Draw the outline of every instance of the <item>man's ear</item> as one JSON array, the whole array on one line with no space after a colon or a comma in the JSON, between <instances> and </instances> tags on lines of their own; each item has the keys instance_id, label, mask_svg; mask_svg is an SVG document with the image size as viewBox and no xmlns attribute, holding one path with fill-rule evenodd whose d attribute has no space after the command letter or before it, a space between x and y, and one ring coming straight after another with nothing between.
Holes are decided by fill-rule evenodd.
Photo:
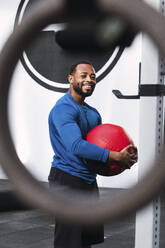
<instances>
[{"instance_id":1,"label":"man's ear","mask_svg":"<svg viewBox=\"0 0 165 248\"><path fill-rule=\"evenodd\" d=\"M68 80L71 85L73 82L73 77L70 73L68 76Z\"/></svg>"}]
</instances>

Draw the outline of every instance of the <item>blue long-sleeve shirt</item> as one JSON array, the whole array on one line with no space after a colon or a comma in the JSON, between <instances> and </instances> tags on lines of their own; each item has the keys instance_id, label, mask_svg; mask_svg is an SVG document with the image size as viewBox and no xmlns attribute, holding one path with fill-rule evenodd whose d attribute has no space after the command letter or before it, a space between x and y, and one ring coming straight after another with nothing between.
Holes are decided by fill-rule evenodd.
<instances>
[{"instance_id":1,"label":"blue long-sleeve shirt","mask_svg":"<svg viewBox=\"0 0 165 248\"><path fill-rule=\"evenodd\" d=\"M92 107L85 103L83 106L76 103L70 93L68 91L63 97L58 100L56 104L52 109L49 115L49 131L51 143L55 154L52 162L52 166L64 171L72 175L79 177L83 179L88 183L92 183L96 178L96 174L92 173L87 167L84 162L84 159L97 160L97 161L106 162L109 154L109 150L101 148L93 144L86 141L86 136L89 131L93 128L101 123L101 119L100 115L96 109Z\"/></svg>"}]
</instances>

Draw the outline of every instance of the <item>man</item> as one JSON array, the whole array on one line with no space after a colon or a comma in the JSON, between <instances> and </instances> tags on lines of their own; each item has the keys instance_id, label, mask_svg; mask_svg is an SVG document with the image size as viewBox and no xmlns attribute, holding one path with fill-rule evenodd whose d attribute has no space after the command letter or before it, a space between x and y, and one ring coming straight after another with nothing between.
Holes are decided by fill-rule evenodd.
<instances>
[{"instance_id":1,"label":"man","mask_svg":"<svg viewBox=\"0 0 165 248\"><path fill-rule=\"evenodd\" d=\"M85 61L72 65L68 79L70 86L69 91L62 98L58 100L56 104L51 111L49 117L49 127L51 143L55 154L53 158L52 166L49 177L50 184L64 185L72 189L82 190L85 192L91 193L91 196L98 196L98 189L96 181L96 174L89 169L84 161L89 160L97 160L105 163L114 162L118 163L125 168L131 167L137 160L137 151L135 147L134 153L129 153L130 146L127 147L120 152L111 151L99 147L86 141L86 136L89 131L101 123L101 117L97 110L85 103L85 98L92 95L96 85L96 78L95 71L92 65ZM92 244L96 244L104 241L104 235L102 225L93 227L89 229L71 224L66 223L56 220L54 246L56 248L90 248Z\"/></svg>"}]
</instances>

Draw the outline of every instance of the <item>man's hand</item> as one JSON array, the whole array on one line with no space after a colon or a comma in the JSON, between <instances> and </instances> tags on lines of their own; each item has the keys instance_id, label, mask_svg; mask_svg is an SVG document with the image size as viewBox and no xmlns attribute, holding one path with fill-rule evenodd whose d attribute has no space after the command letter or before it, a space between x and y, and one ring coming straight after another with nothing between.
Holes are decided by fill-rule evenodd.
<instances>
[{"instance_id":1,"label":"man's hand","mask_svg":"<svg viewBox=\"0 0 165 248\"><path fill-rule=\"evenodd\" d=\"M122 150L120 152L110 151L109 156L107 163L109 164L110 163L116 163L120 165L122 167L126 169L128 168L129 169L137 162L138 158L138 156L137 147L136 147L133 145L129 145Z\"/></svg>"}]
</instances>

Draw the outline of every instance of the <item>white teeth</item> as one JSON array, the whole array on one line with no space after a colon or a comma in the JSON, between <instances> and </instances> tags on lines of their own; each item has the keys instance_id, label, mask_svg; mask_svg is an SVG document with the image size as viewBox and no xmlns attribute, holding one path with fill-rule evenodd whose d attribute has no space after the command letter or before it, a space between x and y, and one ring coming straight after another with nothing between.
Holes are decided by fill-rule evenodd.
<instances>
[{"instance_id":1,"label":"white teeth","mask_svg":"<svg viewBox=\"0 0 165 248\"><path fill-rule=\"evenodd\" d=\"M83 86L87 89L91 89L91 86L89 85L85 85Z\"/></svg>"}]
</instances>

